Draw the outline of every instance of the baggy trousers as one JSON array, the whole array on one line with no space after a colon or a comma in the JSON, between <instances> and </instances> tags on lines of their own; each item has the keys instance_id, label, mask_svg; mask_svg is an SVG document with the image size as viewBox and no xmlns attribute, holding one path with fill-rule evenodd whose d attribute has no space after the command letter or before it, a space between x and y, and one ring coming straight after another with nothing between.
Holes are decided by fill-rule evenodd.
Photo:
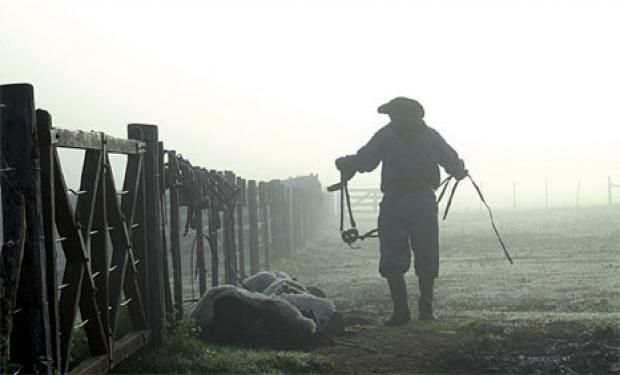
<instances>
[{"instance_id":1,"label":"baggy trousers","mask_svg":"<svg viewBox=\"0 0 620 375\"><path fill-rule=\"evenodd\" d=\"M378 221L378 225L380 245L380 259L379 272L384 277L402 275L410 269L411 263L411 252L414 252L414 267L416 275L422 279L432 279L438 276L439 264L439 251L437 205L434 193L430 190L420 192L394 193L386 193L380 205L380 211Z\"/></svg>"}]
</instances>

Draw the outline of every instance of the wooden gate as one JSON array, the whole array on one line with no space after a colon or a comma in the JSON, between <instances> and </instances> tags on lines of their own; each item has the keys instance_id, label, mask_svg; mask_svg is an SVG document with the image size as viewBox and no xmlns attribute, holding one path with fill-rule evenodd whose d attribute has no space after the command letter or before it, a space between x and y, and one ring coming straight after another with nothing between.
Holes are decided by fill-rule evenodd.
<instances>
[{"instance_id":1,"label":"wooden gate","mask_svg":"<svg viewBox=\"0 0 620 375\"><path fill-rule=\"evenodd\" d=\"M355 189L349 189L351 200L351 206L355 213L377 213L378 211L380 201L382 197L382 193L378 189L366 188L359 188Z\"/></svg>"},{"instance_id":2,"label":"wooden gate","mask_svg":"<svg viewBox=\"0 0 620 375\"><path fill-rule=\"evenodd\" d=\"M163 332L163 315L158 283L161 278L161 251L146 233L157 233L158 199L149 199L158 196L157 184L149 184L147 171L156 167L156 130L147 125L129 125L129 139L118 139L99 132L87 132L52 129L52 117L44 110L34 111L32 87L28 85L3 85L0 97L4 106L2 116L2 164L7 166L2 182L5 243L20 244L3 248L3 258L13 265L3 269L12 273L11 298L3 303L3 312L13 315L13 327L3 326L3 333L13 332L13 359L31 366L26 371L35 371L38 366L65 372L69 369L73 339L77 330L84 329L92 357L75 368L75 372L104 372L152 340L159 341ZM58 148L72 148L84 150L84 160L79 191L68 189L58 153ZM109 158L111 153L128 155L123 191L117 192ZM120 338L117 330L120 311L127 308L132 325L131 332ZM57 243L62 249L65 261L62 271L57 264ZM16 222L9 219L16 215L25 219ZM15 152L17 147L23 149L22 153Z\"/></svg>"}]
</instances>

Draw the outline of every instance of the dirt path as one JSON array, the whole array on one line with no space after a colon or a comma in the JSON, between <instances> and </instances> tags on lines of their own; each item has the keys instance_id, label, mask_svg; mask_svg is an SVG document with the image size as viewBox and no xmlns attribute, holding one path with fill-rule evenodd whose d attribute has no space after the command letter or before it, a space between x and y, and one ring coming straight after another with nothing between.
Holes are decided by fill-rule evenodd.
<instances>
[{"instance_id":1,"label":"dirt path","mask_svg":"<svg viewBox=\"0 0 620 375\"><path fill-rule=\"evenodd\" d=\"M578 322L542 323L535 321L501 322L456 318L448 318L438 322L413 322L402 328L368 326L339 339L336 346L317 350L334 364L333 371L344 373L548 373L606 373L620 372L619 355L620 340L618 328L606 323L586 324Z\"/></svg>"}]
</instances>

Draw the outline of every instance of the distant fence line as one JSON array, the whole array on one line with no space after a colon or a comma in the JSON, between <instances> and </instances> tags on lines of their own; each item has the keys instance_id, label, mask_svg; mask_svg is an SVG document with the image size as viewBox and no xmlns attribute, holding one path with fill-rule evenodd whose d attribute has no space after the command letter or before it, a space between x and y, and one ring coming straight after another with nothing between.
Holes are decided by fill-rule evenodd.
<instances>
[{"instance_id":1,"label":"distant fence line","mask_svg":"<svg viewBox=\"0 0 620 375\"><path fill-rule=\"evenodd\" d=\"M0 186L2 194L3 238L0 268L0 373L8 373L10 363L17 363L23 372L105 373L146 345L159 345L166 333L166 319L178 320L183 314L182 250L180 244L181 206L187 207L185 232L195 231L195 256L201 296L207 291L209 271L212 287L220 284L219 255L224 254L224 282L237 285L243 276L268 268L273 257L285 256L302 247L330 222L333 214L315 175L285 180L262 181L246 180L230 171L217 171L195 166L160 142L156 125L129 124L128 139L112 137L100 132L85 132L52 127L52 117L46 110L34 110L34 88L28 84L0 85ZM79 190L68 188L58 152L60 148L85 150ZM80 329L86 334L90 356L78 363L72 363L74 338ZM127 155L122 191L117 191L109 154ZM118 319L124 309L131 323L130 332L121 332ZM211 270L206 269L205 240L211 252ZM65 261L63 269L58 265L61 258Z\"/></svg>"},{"instance_id":2,"label":"distant fence line","mask_svg":"<svg viewBox=\"0 0 620 375\"><path fill-rule=\"evenodd\" d=\"M378 188L349 188L351 203L352 207L356 213L367 214L374 214L378 213L379 204L382 198L383 194ZM609 205L615 204L613 194L614 190L620 188L620 183L614 183L611 176L607 176L606 181L607 199L602 198L600 202L605 202ZM574 182L574 207L580 207L583 203L583 197L582 178L577 178ZM511 208L516 209L521 208L519 197L519 181L513 180L511 185L512 189L511 194ZM550 198L549 179L545 178L542 190L542 196L545 203L541 202L541 206L545 208L550 208ZM332 208L335 213L339 206L337 193L332 198ZM459 191L463 190L464 186L460 186ZM570 206L570 204L565 204L562 206ZM483 211L481 205L479 210ZM473 199L478 199L474 195Z\"/></svg>"},{"instance_id":3,"label":"distant fence line","mask_svg":"<svg viewBox=\"0 0 620 375\"><path fill-rule=\"evenodd\" d=\"M612 182L612 178L610 175L608 178L608 204L611 205L613 204L613 189L616 188L620 188L620 183L614 183Z\"/></svg>"}]
</instances>

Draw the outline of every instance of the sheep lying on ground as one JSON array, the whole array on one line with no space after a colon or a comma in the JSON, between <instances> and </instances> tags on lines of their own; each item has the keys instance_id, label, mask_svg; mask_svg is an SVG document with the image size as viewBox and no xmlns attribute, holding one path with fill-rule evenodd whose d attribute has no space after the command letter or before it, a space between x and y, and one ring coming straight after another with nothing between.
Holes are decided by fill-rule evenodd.
<instances>
[{"instance_id":1,"label":"sheep lying on ground","mask_svg":"<svg viewBox=\"0 0 620 375\"><path fill-rule=\"evenodd\" d=\"M301 347L314 343L317 336L331 336L341 334L344 330L344 324L341 314L337 312L332 301L310 294L307 288L283 273L260 272L242 282L246 289L228 285L211 288L198 302L190 313L190 317L201 327L204 338L214 342L231 343L244 343L252 345L264 345L282 347Z\"/></svg>"},{"instance_id":2,"label":"sheep lying on ground","mask_svg":"<svg viewBox=\"0 0 620 375\"><path fill-rule=\"evenodd\" d=\"M212 288L196 305L190 314L190 318L194 319L202 331L202 336L210 341L225 343L244 343L252 345L270 345L286 347L298 347L302 343L307 342L316 332L316 324L310 319L304 317L298 310L283 299L275 298L252 292L230 285L225 285Z\"/></svg>"},{"instance_id":3,"label":"sheep lying on ground","mask_svg":"<svg viewBox=\"0 0 620 375\"><path fill-rule=\"evenodd\" d=\"M332 301L322 297L326 296L316 288L307 288L302 284L293 279L285 273L281 272L273 273L264 271L250 277L244 281L244 285L265 295L280 297L294 306L306 317L313 319L317 325L320 332L330 335L340 335L344 330L344 323L341 314L336 311L336 308ZM265 288L264 285L268 279L272 282ZM319 296L313 294L313 289ZM260 280L256 283L254 280Z\"/></svg>"}]
</instances>

